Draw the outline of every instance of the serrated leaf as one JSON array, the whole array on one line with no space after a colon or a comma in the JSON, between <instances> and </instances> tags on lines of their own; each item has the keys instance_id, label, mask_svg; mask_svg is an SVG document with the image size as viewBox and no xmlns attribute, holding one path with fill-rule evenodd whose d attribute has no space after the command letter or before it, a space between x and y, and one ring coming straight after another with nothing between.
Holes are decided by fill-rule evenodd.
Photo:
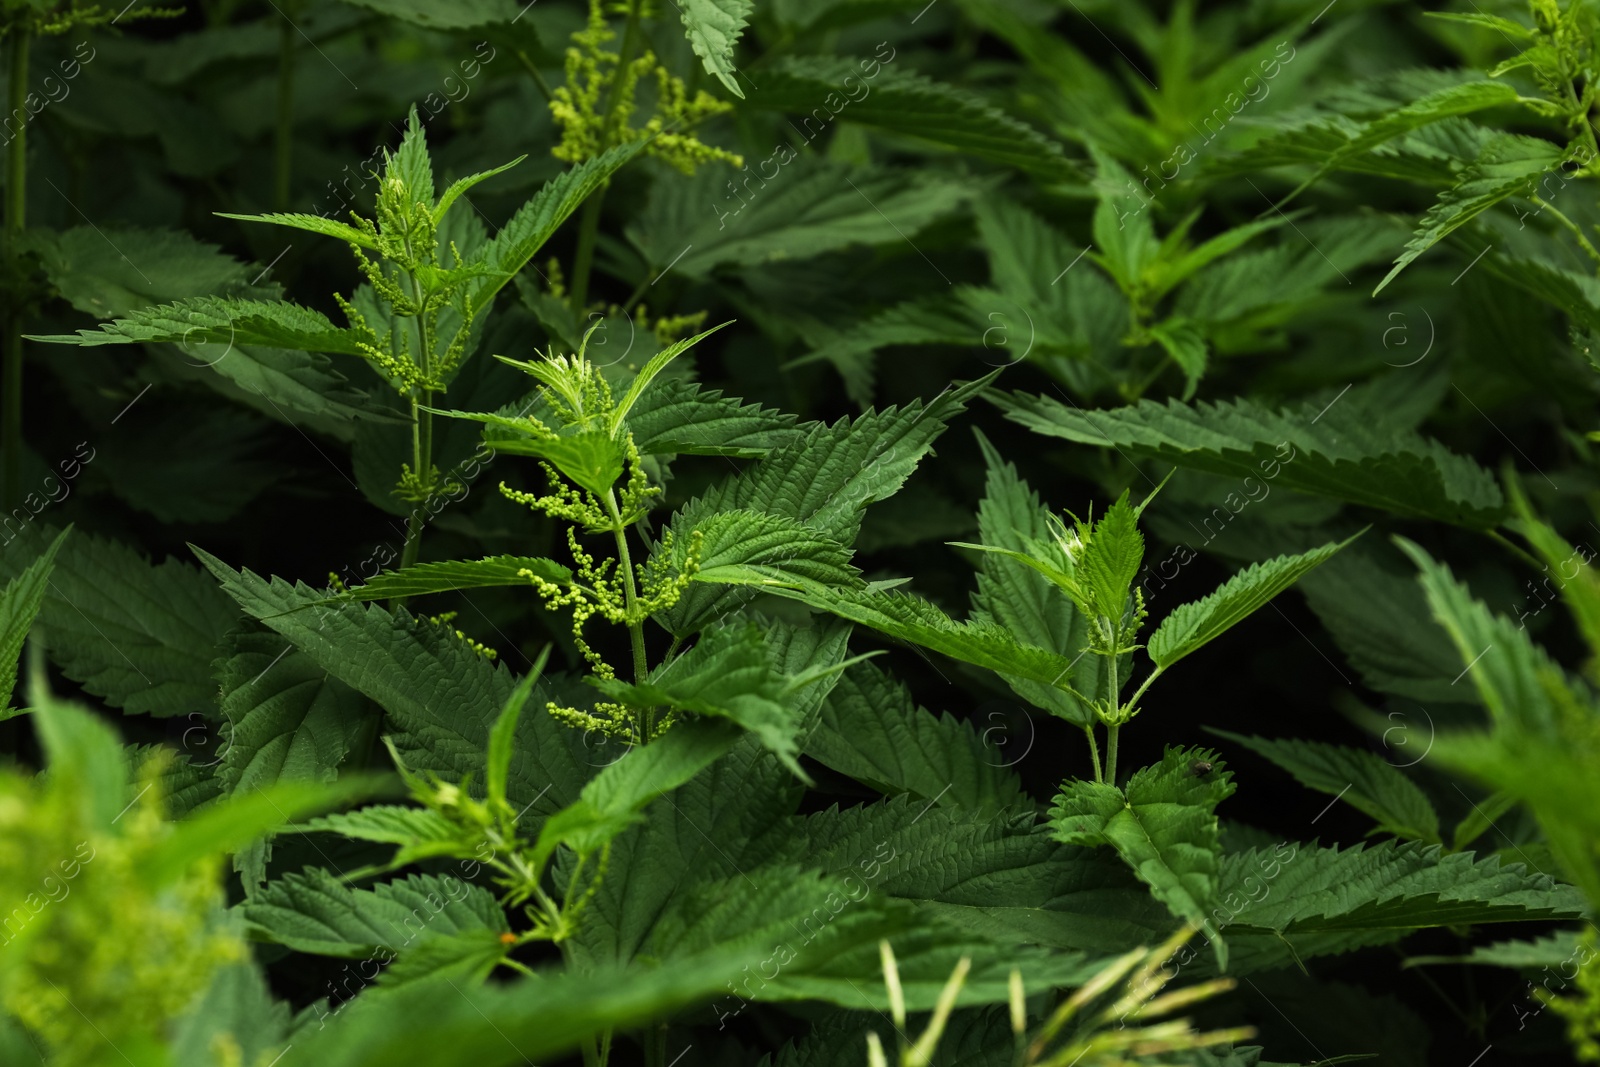
<instances>
[{"instance_id":1,"label":"serrated leaf","mask_svg":"<svg viewBox=\"0 0 1600 1067\"><path fill-rule=\"evenodd\" d=\"M1147 652L1158 668L1167 668L1211 641L1262 607L1305 574L1329 558L1350 542L1346 541L1329 544L1302 554L1280 557L1257 563L1236 574L1206 598L1178 606L1148 638Z\"/></svg>"},{"instance_id":2,"label":"serrated leaf","mask_svg":"<svg viewBox=\"0 0 1600 1067\"><path fill-rule=\"evenodd\" d=\"M532 587L531 579L520 572L526 571L553 584L565 585L573 580L570 569L547 558L503 555L476 560L446 561L416 564L401 571L385 571L334 599L369 601L411 597L465 589L496 587Z\"/></svg>"},{"instance_id":3,"label":"serrated leaf","mask_svg":"<svg viewBox=\"0 0 1600 1067\"><path fill-rule=\"evenodd\" d=\"M446 627L419 620L402 611L392 615L381 607L347 603L327 604L321 592L273 578L271 582L247 571L237 572L200 549L194 551L245 611L286 637L323 669L384 707L394 743L410 769L435 771L452 781L480 781L490 728L517 685L512 672L488 662ZM581 737L543 714L522 718L508 782L508 796L517 807L527 805L533 818L542 818L574 800L589 773L581 759ZM533 696L542 706L551 696L541 681Z\"/></svg>"},{"instance_id":4,"label":"serrated leaf","mask_svg":"<svg viewBox=\"0 0 1600 1067\"><path fill-rule=\"evenodd\" d=\"M459 829L432 809L394 805L368 805L353 811L321 816L285 829L302 833L325 832L337 833L353 839L400 846L389 865L396 868L434 856L452 856L460 847Z\"/></svg>"},{"instance_id":5,"label":"serrated leaf","mask_svg":"<svg viewBox=\"0 0 1600 1067\"><path fill-rule=\"evenodd\" d=\"M57 232L30 228L22 245L39 256L41 267L60 295L79 310L101 319L125 314L152 305L183 298L239 293L249 288L258 270L181 231L101 228L84 226ZM138 249L138 265L116 250L125 247Z\"/></svg>"},{"instance_id":6,"label":"serrated leaf","mask_svg":"<svg viewBox=\"0 0 1600 1067\"><path fill-rule=\"evenodd\" d=\"M871 664L849 666L823 704L820 720L804 742L805 754L888 795L906 793L930 803L938 802L965 810L995 811L1029 803L1011 767L1017 759L990 742L990 733L1007 728L981 719L971 726L946 714L936 716L915 704L907 687ZM1032 739L1000 738L1026 744Z\"/></svg>"},{"instance_id":7,"label":"serrated leaf","mask_svg":"<svg viewBox=\"0 0 1600 1067\"><path fill-rule=\"evenodd\" d=\"M477 314L489 305L497 294L538 252L561 225L587 198L642 149L641 142L616 147L570 168L545 184L535 196L525 203L482 249L481 260L494 273L473 288L469 303L470 312Z\"/></svg>"},{"instance_id":8,"label":"serrated leaf","mask_svg":"<svg viewBox=\"0 0 1600 1067\"><path fill-rule=\"evenodd\" d=\"M1564 147L1543 139L1514 134L1496 133L1486 142L1478 159L1451 188L1445 191L1419 222L1418 228L1393 266L1373 292L1374 297L1406 267L1444 238L1491 208L1513 197L1533 195L1543 176L1555 170L1568 155Z\"/></svg>"},{"instance_id":9,"label":"serrated leaf","mask_svg":"<svg viewBox=\"0 0 1600 1067\"><path fill-rule=\"evenodd\" d=\"M371 890L350 888L324 868L309 868L301 872L285 874L238 906L252 935L308 953L358 959L383 951L389 960L419 946L427 937L478 932L502 933L509 929L502 911L491 892L452 876L417 875L378 885Z\"/></svg>"},{"instance_id":10,"label":"serrated leaf","mask_svg":"<svg viewBox=\"0 0 1600 1067\"><path fill-rule=\"evenodd\" d=\"M1292 774L1301 784L1343 800L1377 820L1379 828L1400 837L1417 839L1429 844L1440 843L1438 815L1426 794L1394 765L1371 751L1291 738L1270 739L1216 730L1212 731L1252 750Z\"/></svg>"},{"instance_id":11,"label":"serrated leaf","mask_svg":"<svg viewBox=\"0 0 1600 1067\"><path fill-rule=\"evenodd\" d=\"M1065 785L1050 810L1051 835L1064 843L1088 846L1110 845L1178 918L1204 928L1212 939L1220 969L1227 969L1227 951L1210 916L1218 895L1218 868L1222 853L1215 807L1234 792L1232 777L1213 751L1168 746L1160 763L1136 771L1122 790L1107 782L1074 781ZM1213 764L1204 776L1197 775L1191 767L1196 760Z\"/></svg>"},{"instance_id":12,"label":"serrated leaf","mask_svg":"<svg viewBox=\"0 0 1600 1067\"><path fill-rule=\"evenodd\" d=\"M734 77L736 70L733 61L734 47L744 30L754 6L753 0L684 0L680 6L680 14L687 38L697 56L701 58L707 72L714 75L735 96L743 100L745 95Z\"/></svg>"},{"instance_id":13,"label":"serrated leaf","mask_svg":"<svg viewBox=\"0 0 1600 1067\"><path fill-rule=\"evenodd\" d=\"M14 710L11 700L18 676L20 657L25 641L44 600L57 553L72 528L68 527L55 537L45 550L0 589L0 721L13 716Z\"/></svg>"},{"instance_id":14,"label":"serrated leaf","mask_svg":"<svg viewBox=\"0 0 1600 1067\"><path fill-rule=\"evenodd\" d=\"M364 231L352 225L321 216L301 213L272 213L255 215L218 212L217 216L245 222L265 223L333 237L359 246L364 249L375 250L377 246L374 239Z\"/></svg>"},{"instance_id":15,"label":"serrated leaf","mask_svg":"<svg viewBox=\"0 0 1600 1067\"><path fill-rule=\"evenodd\" d=\"M757 458L799 439L806 431L796 426L796 416L737 399L680 378L662 378L645 390L628 414L627 425L641 454L686 454Z\"/></svg>"},{"instance_id":16,"label":"serrated leaf","mask_svg":"<svg viewBox=\"0 0 1600 1067\"><path fill-rule=\"evenodd\" d=\"M167 716L216 713L216 688L211 669L219 640L236 624L237 610L200 571L173 558L153 566L132 549L79 532L62 546L34 630L64 674L110 705L131 714ZM46 548L48 533L31 529L16 541L32 547L35 556ZM26 553L13 550L0 557L0 574L15 575Z\"/></svg>"},{"instance_id":17,"label":"serrated leaf","mask_svg":"<svg viewBox=\"0 0 1600 1067\"><path fill-rule=\"evenodd\" d=\"M70 335L34 336L33 340L93 347L98 345L162 342L178 344L192 351L205 344L257 346L362 356L355 332L337 327L320 312L287 302L276 302L207 296L190 298L135 311L102 325L96 330L79 330Z\"/></svg>"},{"instance_id":18,"label":"serrated leaf","mask_svg":"<svg viewBox=\"0 0 1600 1067\"><path fill-rule=\"evenodd\" d=\"M1336 399L1322 411L1276 412L1250 400L1182 405L1173 400L1165 405L1146 400L1124 408L1094 411L1070 408L1050 398L995 394L990 397L1013 420L1039 433L1117 449L1129 455L1156 459L1221 475L1270 478L1279 486L1409 515L1486 528L1500 522L1505 502L1492 475L1469 458L1453 454L1437 442L1407 431L1375 425L1358 412L1346 413Z\"/></svg>"},{"instance_id":19,"label":"serrated leaf","mask_svg":"<svg viewBox=\"0 0 1600 1067\"><path fill-rule=\"evenodd\" d=\"M785 57L762 72L759 92L750 97L749 106L786 111L798 115L803 134L809 140L825 132L835 120L877 127L929 141L984 159L1058 179L1077 177L1077 168L1067 160L1058 142L993 106L972 92L882 62L881 45L876 60L826 56Z\"/></svg>"}]
</instances>

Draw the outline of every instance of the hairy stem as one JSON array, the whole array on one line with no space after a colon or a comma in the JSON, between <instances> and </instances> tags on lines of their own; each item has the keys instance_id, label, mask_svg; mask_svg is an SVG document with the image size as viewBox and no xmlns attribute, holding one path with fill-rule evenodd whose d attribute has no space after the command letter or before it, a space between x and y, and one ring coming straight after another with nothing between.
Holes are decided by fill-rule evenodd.
<instances>
[{"instance_id":1,"label":"hairy stem","mask_svg":"<svg viewBox=\"0 0 1600 1067\"><path fill-rule=\"evenodd\" d=\"M433 391L420 386L412 389L411 406L413 452L413 471L418 484L431 493L432 449L432 413L422 408L432 406ZM411 278L413 298L416 303L421 367L424 381L431 380L432 344L424 305L425 297L420 280L414 274ZM414 564L419 556L422 530L425 522L423 502L419 501L408 522L407 535L401 563L402 570ZM403 605L405 598L396 598L390 602L391 608Z\"/></svg>"},{"instance_id":2,"label":"hairy stem","mask_svg":"<svg viewBox=\"0 0 1600 1067\"><path fill-rule=\"evenodd\" d=\"M1574 236L1585 253L1593 260L1600 264L1600 253L1588 239L1579 226L1570 218L1543 198L1534 195L1531 200L1540 206L1541 210L1549 210L1559 223L1569 230Z\"/></svg>"},{"instance_id":3,"label":"hairy stem","mask_svg":"<svg viewBox=\"0 0 1600 1067\"><path fill-rule=\"evenodd\" d=\"M1100 782L1104 780L1102 772L1097 740L1093 723L1084 726L1084 731L1089 743L1095 781Z\"/></svg>"},{"instance_id":4,"label":"hairy stem","mask_svg":"<svg viewBox=\"0 0 1600 1067\"><path fill-rule=\"evenodd\" d=\"M1115 787L1116 783L1119 719L1121 711L1118 666L1119 649L1115 626L1106 618L1103 625L1107 635L1110 654L1107 659L1109 673L1108 686L1108 699L1111 712L1108 723L1105 780Z\"/></svg>"},{"instance_id":5,"label":"hairy stem","mask_svg":"<svg viewBox=\"0 0 1600 1067\"><path fill-rule=\"evenodd\" d=\"M295 7L291 2L280 27L275 165L274 201L278 211L288 211L290 204L294 108L295 29L291 18Z\"/></svg>"},{"instance_id":6,"label":"hairy stem","mask_svg":"<svg viewBox=\"0 0 1600 1067\"><path fill-rule=\"evenodd\" d=\"M16 261L19 252L18 243L25 227L26 191L26 105L31 35L29 29L19 26L12 28L9 53L9 71L8 114L25 116L10 142L8 153L4 230L5 234L4 253L12 278L20 283L20 269ZM7 318L3 365L0 369L0 449L3 454L3 474L0 478L0 499L8 510L21 501L22 390L22 349L21 293L13 293L8 300L13 310Z\"/></svg>"}]
</instances>

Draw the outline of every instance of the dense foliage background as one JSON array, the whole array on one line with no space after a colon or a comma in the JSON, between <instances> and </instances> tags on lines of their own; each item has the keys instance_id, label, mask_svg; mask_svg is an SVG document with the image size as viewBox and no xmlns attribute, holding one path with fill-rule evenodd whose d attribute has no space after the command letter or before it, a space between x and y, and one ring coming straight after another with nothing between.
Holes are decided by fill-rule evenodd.
<instances>
[{"instance_id":1,"label":"dense foliage background","mask_svg":"<svg viewBox=\"0 0 1600 1067\"><path fill-rule=\"evenodd\" d=\"M1565 1063L1600 1055L1592 909L1600 900L1594 412L1600 307L1594 5L1176 0L619 0L214 0L167 7L0 0L7 77L4 277L2 667L23 658L0 741L14 765L0 792L0 1045L5 1063L569 1062L839 1065L944 1025L938 1064L1119 1063L1093 1035L1128 1032L1131 1002L1057 1038L1056 1059L1018 1050L1091 975L1194 922L1176 983L1238 979L1179 1012L1220 1037L1203 1053L1151 1037L1137 1062ZM733 985L866 865L868 893L812 954L753 985ZM449 880L462 891L418 945L391 932ZM1194 634L1160 621L1245 571ZM910 1002L896 1013L877 945L893 944ZM946 1027L938 993L962 957L972 968ZM1115 607L1084 586L1104 545ZM621 570L586 570L571 541Z\"/></svg>"}]
</instances>

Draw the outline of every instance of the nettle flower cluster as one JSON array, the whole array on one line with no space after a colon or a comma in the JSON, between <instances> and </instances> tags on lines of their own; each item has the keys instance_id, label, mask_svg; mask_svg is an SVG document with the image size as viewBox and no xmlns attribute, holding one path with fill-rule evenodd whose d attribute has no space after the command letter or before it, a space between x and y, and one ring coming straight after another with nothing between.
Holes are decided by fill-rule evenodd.
<instances>
[{"instance_id":1,"label":"nettle flower cluster","mask_svg":"<svg viewBox=\"0 0 1600 1067\"><path fill-rule=\"evenodd\" d=\"M601 0L590 0L587 26L573 34L565 59L566 84L551 91L549 108L562 133L562 140L551 152L556 158L577 164L616 146L647 140L647 152L685 174L692 174L699 165L721 160L741 168L742 156L704 143L687 130L713 116L732 111L732 106L701 89L691 95L684 81L670 72L648 46L635 58L639 34L636 18L630 20L621 52L611 52L604 47L618 36L607 24ZM655 81L655 101L642 127L630 124L636 108L639 83L646 79Z\"/></svg>"},{"instance_id":2,"label":"nettle flower cluster","mask_svg":"<svg viewBox=\"0 0 1600 1067\"><path fill-rule=\"evenodd\" d=\"M601 369L585 357L592 327L573 356L547 355L539 362L503 360L536 378L544 416L532 412L511 423L524 435L512 444L497 441L496 448L537 456L548 480L549 490L541 495L499 484L505 497L568 524L565 537L576 569L571 581L558 581L525 568L518 573L540 594L549 610L571 610L573 641L598 680L616 679L616 669L585 639L585 625L595 616L628 628L632 643L635 681L648 673L641 630L646 619L677 604L699 568L702 535L696 531L680 557L670 530L664 531L657 551L641 564L632 563L625 531L645 519L662 489L652 485L625 417L650 381L678 354L705 334L672 345L645 366L619 401ZM615 702L597 702L589 712L551 702L546 709L560 721L584 730L594 730L632 744L646 743L672 725L676 714L669 710L658 720L650 709L633 709ZM617 551L615 558L598 559L579 544L580 529L587 534L613 534Z\"/></svg>"}]
</instances>

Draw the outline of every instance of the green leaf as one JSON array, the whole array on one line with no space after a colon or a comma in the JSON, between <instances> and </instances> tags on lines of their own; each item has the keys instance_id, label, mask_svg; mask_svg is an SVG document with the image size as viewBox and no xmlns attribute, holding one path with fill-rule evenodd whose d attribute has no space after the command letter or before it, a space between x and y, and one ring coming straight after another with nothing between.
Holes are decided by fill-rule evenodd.
<instances>
[{"instance_id":1,"label":"green leaf","mask_svg":"<svg viewBox=\"0 0 1600 1067\"><path fill-rule=\"evenodd\" d=\"M1279 208L1335 169L1385 143L1401 135L1446 118L1522 102L1522 97L1512 85L1498 81L1472 81L1435 90L1396 110L1392 110L1346 133L1344 142L1323 159L1316 171L1279 202Z\"/></svg>"},{"instance_id":2,"label":"green leaf","mask_svg":"<svg viewBox=\"0 0 1600 1067\"><path fill-rule=\"evenodd\" d=\"M420 947L430 937L486 932L497 935L510 929L492 892L451 875L417 875L378 885L370 890L349 888L325 868L310 868L280 877L238 906L250 932L257 939L272 941L303 952L349 958L373 957L382 963Z\"/></svg>"},{"instance_id":3,"label":"green leaf","mask_svg":"<svg viewBox=\"0 0 1600 1067\"><path fill-rule=\"evenodd\" d=\"M1387 510L1402 515L1430 518L1480 528L1493 527L1504 514L1504 501L1492 474L1468 458L1453 454L1437 442L1407 431L1378 426L1360 412L1346 412L1337 398L1320 412L1308 404L1299 411L1274 411L1249 400L1186 405L1148 401L1117 409L1093 411L1071 408L1047 397L995 394L990 397L1013 420L1041 434L1118 449L1127 455L1156 459L1225 476L1269 478L1279 486Z\"/></svg>"},{"instance_id":4,"label":"green leaf","mask_svg":"<svg viewBox=\"0 0 1600 1067\"><path fill-rule=\"evenodd\" d=\"M492 24L513 22L519 17L520 9L515 0L454 0L448 5L441 5L430 0L345 0L345 2L428 29L445 31L474 28Z\"/></svg>"},{"instance_id":5,"label":"green leaf","mask_svg":"<svg viewBox=\"0 0 1600 1067\"><path fill-rule=\"evenodd\" d=\"M1044 573L1017 566L1013 560L990 552L979 558L976 588L972 597L973 620L997 623L1020 640L1038 647L1057 650L1076 663L1069 677L1076 691L1095 697L1104 683L1101 657L1083 654L1088 642L1088 626L1062 589ZM1076 568L1054 538L1042 500L982 434L977 435L987 468L985 496L978 509L979 532L983 544L1042 562L1066 575ZM1001 674L1014 691L1036 705L1080 726L1095 722L1092 710L1063 689L1011 674Z\"/></svg>"},{"instance_id":6,"label":"green leaf","mask_svg":"<svg viewBox=\"0 0 1600 1067\"><path fill-rule=\"evenodd\" d=\"M1327 954L1395 941L1414 930L1434 927L1574 918L1584 910L1580 892L1541 874L1530 873L1520 864L1503 865L1496 855L1480 859L1469 853L1443 853L1440 846L1407 841L1342 849L1303 844L1231 853L1221 863L1219 921L1227 923L1236 973L1245 974Z\"/></svg>"},{"instance_id":7,"label":"green leaf","mask_svg":"<svg viewBox=\"0 0 1600 1067\"><path fill-rule=\"evenodd\" d=\"M217 216L247 222L265 223L333 237L368 250L377 250L375 240L364 231L350 224L336 221L323 216L299 213L273 213L254 215L217 212Z\"/></svg>"},{"instance_id":8,"label":"green leaf","mask_svg":"<svg viewBox=\"0 0 1600 1067\"><path fill-rule=\"evenodd\" d=\"M528 157L524 154L500 166L484 171L478 172L452 182L441 196L433 211L435 222L441 224L454 202L478 184L518 165Z\"/></svg>"},{"instance_id":9,"label":"green leaf","mask_svg":"<svg viewBox=\"0 0 1600 1067\"><path fill-rule=\"evenodd\" d=\"M625 457L621 444L606 432L591 431L553 437L501 438L488 439L487 443L497 452L538 457L549 462L574 483L602 498L613 488L624 469Z\"/></svg>"},{"instance_id":10,"label":"green leaf","mask_svg":"<svg viewBox=\"0 0 1600 1067\"><path fill-rule=\"evenodd\" d=\"M277 634L248 632L232 639L229 656L217 662L217 679L221 688L221 710L230 726L220 774L230 793L246 792L280 780L333 781L367 715L360 695L322 669Z\"/></svg>"},{"instance_id":11,"label":"green leaf","mask_svg":"<svg viewBox=\"0 0 1600 1067\"><path fill-rule=\"evenodd\" d=\"M1542 139L1514 134L1496 133L1486 142L1478 159L1451 188L1445 191L1422 218L1415 233L1393 267L1375 289L1373 295L1381 291L1406 267L1437 243L1487 210L1511 198L1535 195L1542 177L1556 170L1568 154L1562 146Z\"/></svg>"},{"instance_id":12,"label":"green leaf","mask_svg":"<svg viewBox=\"0 0 1600 1067\"><path fill-rule=\"evenodd\" d=\"M324 815L284 829L288 831L307 833L320 832L337 833L356 840L400 845L390 864L393 869L436 856L452 856L460 849L460 833L457 827L431 809L396 805L368 805L353 811Z\"/></svg>"},{"instance_id":13,"label":"green leaf","mask_svg":"<svg viewBox=\"0 0 1600 1067\"><path fill-rule=\"evenodd\" d=\"M215 1062L215 1050L222 1047L238 1050L241 1063L268 1062L285 1050L291 1028L290 1005L274 999L260 966L251 960L225 965L216 971L208 987L176 1024L171 1047L171 1062L177 1067L208 1067Z\"/></svg>"},{"instance_id":14,"label":"green leaf","mask_svg":"<svg viewBox=\"0 0 1600 1067\"><path fill-rule=\"evenodd\" d=\"M392 615L381 607L349 603L325 604L321 592L273 578L270 582L247 571L237 572L200 549L194 551L245 611L289 639L320 667L385 708L390 735L407 766L414 770L431 770L452 781L481 780L490 729L517 685L511 672L485 660L449 628L414 618L404 611ZM534 818L544 817L574 800L588 774L581 755L582 737L543 714L521 718L508 779L508 798L519 808L527 804ZM542 680L532 697L542 705L551 697Z\"/></svg>"},{"instance_id":15,"label":"green leaf","mask_svg":"<svg viewBox=\"0 0 1600 1067\"><path fill-rule=\"evenodd\" d=\"M660 706L728 719L755 734L799 779L810 781L797 762L800 718L788 700L787 680L772 669L759 628L752 624L742 625L726 624L703 632L695 646L654 671L646 681L636 684L590 676L587 680L611 698L637 708Z\"/></svg>"},{"instance_id":16,"label":"green leaf","mask_svg":"<svg viewBox=\"0 0 1600 1067\"><path fill-rule=\"evenodd\" d=\"M1026 753L1033 738L1003 736L1007 730L1019 728L980 719L971 726L946 714L936 716L915 704L906 686L870 664L861 663L848 667L822 706L820 721L804 742L804 754L889 796L904 793L929 803L937 802L964 810L996 811L1029 804L1011 767L1018 759L1010 745ZM1009 744L1005 751L989 738Z\"/></svg>"},{"instance_id":17,"label":"green leaf","mask_svg":"<svg viewBox=\"0 0 1600 1067\"><path fill-rule=\"evenodd\" d=\"M491 804L509 807L507 787L518 722L533 688L543 671L549 656L548 644L508 699L490 731L486 755L485 792Z\"/></svg>"},{"instance_id":18,"label":"green leaf","mask_svg":"<svg viewBox=\"0 0 1600 1067\"><path fill-rule=\"evenodd\" d=\"M757 458L799 439L805 432L796 426L795 416L730 397L679 378L658 379L644 390L628 415L627 426L641 454L686 454Z\"/></svg>"},{"instance_id":19,"label":"green leaf","mask_svg":"<svg viewBox=\"0 0 1600 1067\"><path fill-rule=\"evenodd\" d=\"M680 14L687 38L697 56L701 58L707 72L714 75L736 97L744 100L744 94L734 77L736 70L733 61L734 47L744 30L754 7L754 0L684 0L680 7Z\"/></svg>"},{"instance_id":20,"label":"green leaf","mask_svg":"<svg viewBox=\"0 0 1600 1067\"><path fill-rule=\"evenodd\" d=\"M237 610L200 571L173 558L153 566L130 548L79 532L62 545L34 631L63 673L93 695L129 714L168 716L214 713L217 692L211 669L219 641L237 622ZM48 534L31 529L16 541L37 555L45 551ZM0 573L17 574L26 552L13 549L0 558Z\"/></svg>"},{"instance_id":21,"label":"green leaf","mask_svg":"<svg viewBox=\"0 0 1600 1067\"><path fill-rule=\"evenodd\" d=\"M970 195L961 186L941 177L877 168L851 168L807 156L797 157L794 149L783 142L770 158L755 165L739 196L728 191L728 179L709 166L686 180L655 183L646 208L626 229L627 236L659 276L707 277L718 265L749 266L808 257L861 244L884 244L914 255L905 243L935 219L951 214ZM768 98L767 78L751 103Z\"/></svg>"},{"instance_id":22,"label":"green leaf","mask_svg":"<svg viewBox=\"0 0 1600 1067\"><path fill-rule=\"evenodd\" d=\"M504 555L477 560L449 561L416 564L402 571L386 571L332 599L370 601L419 596L458 590L494 587L531 587L531 580L519 572L527 571L549 582L563 586L572 581L572 573L568 568L547 558Z\"/></svg>"},{"instance_id":23,"label":"green leaf","mask_svg":"<svg viewBox=\"0 0 1600 1067\"><path fill-rule=\"evenodd\" d=\"M1209 350L1203 333L1196 323L1179 315L1150 326L1150 334L1185 375L1185 388L1181 399L1186 402L1192 399L1207 367Z\"/></svg>"},{"instance_id":24,"label":"green leaf","mask_svg":"<svg viewBox=\"0 0 1600 1067\"><path fill-rule=\"evenodd\" d=\"M431 212L434 205L434 181L432 163L426 142L426 135L416 106L412 105L409 111L406 131L397 150L391 154L385 151L385 180L398 179L404 187L408 202L420 204Z\"/></svg>"},{"instance_id":25,"label":"green leaf","mask_svg":"<svg viewBox=\"0 0 1600 1067\"><path fill-rule=\"evenodd\" d=\"M840 590L805 582L797 588L771 587L766 591L798 601L884 634L978 666L1053 686L1072 676L1073 662L1050 650L1021 643L1001 627L986 621L957 622L930 602L908 594L872 590Z\"/></svg>"},{"instance_id":26,"label":"green leaf","mask_svg":"<svg viewBox=\"0 0 1600 1067\"><path fill-rule=\"evenodd\" d=\"M53 697L47 688L43 670L31 670L29 698L33 713L31 718L52 782L78 805L80 821L98 832L108 833L129 802L129 777L123 748L115 730L103 719L82 706Z\"/></svg>"},{"instance_id":27,"label":"green leaf","mask_svg":"<svg viewBox=\"0 0 1600 1067\"><path fill-rule=\"evenodd\" d=\"M910 70L889 66L895 55L884 58L880 44L873 60L826 56L785 57L761 72L760 91L751 97L747 106L784 111L799 117L797 129L809 141L828 131L834 121L862 124L916 137L972 156L1034 172L1045 178L1064 179L1078 177L1077 168L1066 159L1058 142L991 105L972 92L932 80Z\"/></svg>"},{"instance_id":28,"label":"green leaf","mask_svg":"<svg viewBox=\"0 0 1600 1067\"><path fill-rule=\"evenodd\" d=\"M291 303L204 296L185 299L135 311L100 326L98 330L78 330L75 334L30 337L37 341L87 346L161 342L179 344L190 350L205 344L260 346L362 356L354 331L335 327L322 313Z\"/></svg>"},{"instance_id":29,"label":"green leaf","mask_svg":"<svg viewBox=\"0 0 1600 1067\"><path fill-rule=\"evenodd\" d=\"M72 527L68 527L55 537L45 551L0 589L0 721L13 716L15 710L11 700L17 682L20 658L24 643L44 600L57 553Z\"/></svg>"},{"instance_id":30,"label":"green leaf","mask_svg":"<svg viewBox=\"0 0 1600 1067\"><path fill-rule=\"evenodd\" d=\"M672 343L653 356L638 372L630 383L626 393L616 404L611 415L610 432L613 437L617 437L628 423L630 413L641 396L674 359L706 337L730 324L725 322L698 334Z\"/></svg>"},{"instance_id":31,"label":"green leaf","mask_svg":"<svg viewBox=\"0 0 1600 1067\"><path fill-rule=\"evenodd\" d=\"M1578 954L1581 943L1581 933L1577 930L1560 930L1531 941L1503 941L1475 947L1467 955L1453 956L1415 956L1405 960L1408 967L1426 963L1466 963L1531 970L1561 967L1570 964Z\"/></svg>"},{"instance_id":32,"label":"green leaf","mask_svg":"<svg viewBox=\"0 0 1600 1067\"><path fill-rule=\"evenodd\" d=\"M469 301L469 310L475 315L485 309L499 292L540 250L560 226L587 198L642 149L643 142L615 147L567 170L545 184L537 194L523 205L482 249L482 262L494 273L475 286Z\"/></svg>"},{"instance_id":33,"label":"green leaf","mask_svg":"<svg viewBox=\"0 0 1600 1067\"><path fill-rule=\"evenodd\" d=\"M1212 751L1168 746L1160 763L1136 771L1121 791L1111 783L1076 781L1066 784L1049 812L1054 839L1083 846L1111 845L1176 917L1204 928L1212 939L1220 969L1227 969L1227 952L1210 914L1218 897L1218 870L1222 852L1215 807L1235 791L1231 775ZM1198 760L1213 764L1205 775L1197 775L1191 765Z\"/></svg>"},{"instance_id":34,"label":"green leaf","mask_svg":"<svg viewBox=\"0 0 1600 1067\"><path fill-rule=\"evenodd\" d=\"M1282 556L1255 564L1236 574L1206 598L1178 606L1148 639L1147 652L1158 668L1165 669L1206 644L1258 610L1308 572L1329 558L1352 540L1331 543L1298 555Z\"/></svg>"},{"instance_id":35,"label":"green leaf","mask_svg":"<svg viewBox=\"0 0 1600 1067\"><path fill-rule=\"evenodd\" d=\"M1438 815L1425 793L1395 766L1373 752L1325 743L1286 738L1270 739L1216 730L1211 731L1248 748L1292 774L1301 784L1344 800L1379 822L1378 828L1402 838L1413 838L1429 844L1440 843Z\"/></svg>"},{"instance_id":36,"label":"green leaf","mask_svg":"<svg viewBox=\"0 0 1600 1067\"><path fill-rule=\"evenodd\" d=\"M23 246L38 255L44 272L61 297L77 309L100 319L125 315L148 306L188 297L241 294L260 276L256 268L223 253L217 246L198 241L186 233L169 230L123 229L80 226L57 233L35 228L26 232ZM137 249L137 264L119 252L121 248Z\"/></svg>"}]
</instances>

